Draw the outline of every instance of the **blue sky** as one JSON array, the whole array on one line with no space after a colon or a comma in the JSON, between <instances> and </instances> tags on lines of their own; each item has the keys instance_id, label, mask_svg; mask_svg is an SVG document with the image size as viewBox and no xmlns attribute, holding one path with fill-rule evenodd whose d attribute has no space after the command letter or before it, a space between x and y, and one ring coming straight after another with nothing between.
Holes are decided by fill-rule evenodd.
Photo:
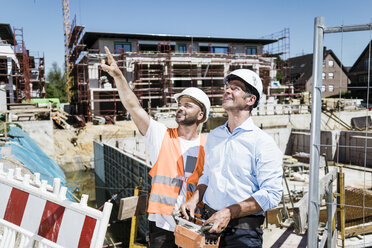
<instances>
[{"instance_id":1,"label":"blue sky","mask_svg":"<svg viewBox=\"0 0 372 248\"><path fill-rule=\"evenodd\" d=\"M190 0L186 1L170 0L101 0L70 0L70 16L76 15L77 23L86 27L85 31L106 32L143 33L205 36L249 38L257 38L289 28L290 32L290 56L292 57L313 52L313 25L315 16L324 16L326 26L333 26L363 24L370 23L372 19L372 1L368 0L322 0L305 1L301 0L262 0L258 1L248 0ZM64 57L62 0L0 0L0 23L8 23L13 27L23 27L26 46L29 50L34 51L44 52L48 72L52 63L56 62L62 68ZM355 61L371 39L372 32L365 31L341 34L326 34L325 39L325 45L334 51L345 66L352 66Z\"/></svg>"}]
</instances>

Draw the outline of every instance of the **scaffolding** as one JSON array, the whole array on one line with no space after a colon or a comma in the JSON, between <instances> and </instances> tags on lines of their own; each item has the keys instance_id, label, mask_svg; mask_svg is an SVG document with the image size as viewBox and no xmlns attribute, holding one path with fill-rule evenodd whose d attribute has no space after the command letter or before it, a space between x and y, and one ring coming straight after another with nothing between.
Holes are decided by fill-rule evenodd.
<instances>
[{"instance_id":1,"label":"scaffolding","mask_svg":"<svg viewBox=\"0 0 372 248\"><path fill-rule=\"evenodd\" d=\"M7 103L19 103L26 102L34 98L46 98L45 62L44 53L42 56L37 52L33 53L28 50L27 49L24 41L23 28L17 28L13 27L13 39L1 45L7 45L10 47L8 53L0 59L0 83L5 84L5 88L7 92Z\"/></svg>"},{"instance_id":2,"label":"scaffolding","mask_svg":"<svg viewBox=\"0 0 372 248\"><path fill-rule=\"evenodd\" d=\"M16 95L17 103L23 99L28 100L30 99L30 81L29 60L28 53L25 46L23 36L23 28L15 28L13 29L15 43L14 47L14 51L18 59L19 63L19 67L15 73L16 91Z\"/></svg>"},{"instance_id":3,"label":"scaffolding","mask_svg":"<svg viewBox=\"0 0 372 248\"><path fill-rule=\"evenodd\" d=\"M279 89L282 91L280 95L293 96L291 89L295 86L291 82L287 80L291 74L291 66L288 61L290 57L290 28L284 28L283 30L261 37L267 39L274 39L278 41L274 43L267 44L264 48L263 54L266 54L270 56L276 56L277 58L276 64L277 70L276 80L280 83L283 87Z\"/></svg>"},{"instance_id":4,"label":"scaffolding","mask_svg":"<svg viewBox=\"0 0 372 248\"><path fill-rule=\"evenodd\" d=\"M138 39L133 48L129 50L115 47L113 51L113 56L128 82L144 108L147 112L157 111L160 106L171 109L175 106L174 94L178 93L188 87L197 87L201 89L209 96L212 106L221 105L224 86L224 76L229 72L235 69L246 68L258 72L264 83L264 89L269 86L276 69L274 56L264 55L262 45L257 50L257 54L249 54L236 53L236 47L230 45L226 48L228 53L215 53L211 43L200 52L196 52L190 47L184 47L184 51L176 51L175 41L167 40L161 40L160 35L157 42L139 44ZM75 18L71 25L71 31L69 37L67 56L73 67L67 76L72 80L67 83L72 113L78 115L83 116L90 121L97 116L123 119L128 118L128 114L122 104L113 79L109 74L101 70L99 66L100 61L107 56L99 50L100 45L96 44L93 49L89 49L83 38L84 26L77 26Z\"/></svg>"}]
</instances>

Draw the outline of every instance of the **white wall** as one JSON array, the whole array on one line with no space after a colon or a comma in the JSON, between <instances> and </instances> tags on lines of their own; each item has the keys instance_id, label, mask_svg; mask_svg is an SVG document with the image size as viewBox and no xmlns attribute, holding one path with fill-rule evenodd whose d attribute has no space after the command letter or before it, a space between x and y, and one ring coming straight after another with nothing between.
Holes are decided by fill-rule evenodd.
<instances>
[{"instance_id":1,"label":"white wall","mask_svg":"<svg viewBox=\"0 0 372 248\"><path fill-rule=\"evenodd\" d=\"M7 110L7 106L6 103L7 105L6 96L6 91L4 89L0 89L0 111L4 111Z\"/></svg>"}]
</instances>

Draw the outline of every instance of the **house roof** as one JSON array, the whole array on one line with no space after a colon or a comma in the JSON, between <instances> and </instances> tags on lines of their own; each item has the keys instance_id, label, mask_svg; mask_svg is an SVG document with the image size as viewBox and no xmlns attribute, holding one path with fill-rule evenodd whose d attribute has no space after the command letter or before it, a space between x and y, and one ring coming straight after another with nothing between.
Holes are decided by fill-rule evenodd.
<instances>
[{"instance_id":1,"label":"house roof","mask_svg":"<svg viewBox=\"0 0 372 248\"><path fill-rule=\"evenodd\" d=\"M305 81L309 80L312 75L313 59L313 54L309 54L305 55L291 58L288 59L288 64L291 68L291 75L294 75L299 74L300 78L304 79ZM335 61L342 69L345 74L348 75L348 73L346 69L347 68L343 66L341 62L337 57L332 50L326 50L324 53L324 58L328 56L329 55L331 55Z\"/></svg>"},{"instance_id":2,"label":"house roof","mask_svg":"<svg viewBox=\"0 0 372 248\"><path fill-rule=\"evenodd\" d=\"M276 42L278 39L259 39L237 38L223 37L199 36L181 35L159 34L145 34L115 33L93 32L86 32L82 38L82 43L86 44L88 49L100 38L105 38L128 39L152 40L167 41L184 41L189 40L195 42L214 42L235 43L253 43L265 45Z\"/></svg>"},{"instance_id":3,"label":"house roof","mask_svg":"<svg viewBox=\"0 0 372 248\"><path fill-rule=\"evenodd\" d=\"M291 75L297 75L298 73L298 78L301 78L306 80L307 81L312 75L313 55L314 54L309 54L300 56L296 57L290 58L286 61L288 61L288 65L290 68Z\"/></svg>"},{"instance_id":4,"label":"house roof","mask_svg":"<svg viewBox=\"0 0 372 248\"><path fill-rule=\"evenodd\" d=\"M369 49L370 44L372 41L372 39L367 45L356 61L353 65L349 71L350 73L355 71L355 67L359 64L360 60L363 58L365 53L367 53L367 52Z\"/></svg>"},{"instance_id":5,"label":"house roof","mask_svg":"<svg viewBox=\"0 0 372 248\"><path fill-rule=\"evenodd\" d=\"M14 43L14 37L10 24L8 24L0 23L0 38L3 40L7 41L8 43L13 45Z\"/></svg>"}]
</instances>

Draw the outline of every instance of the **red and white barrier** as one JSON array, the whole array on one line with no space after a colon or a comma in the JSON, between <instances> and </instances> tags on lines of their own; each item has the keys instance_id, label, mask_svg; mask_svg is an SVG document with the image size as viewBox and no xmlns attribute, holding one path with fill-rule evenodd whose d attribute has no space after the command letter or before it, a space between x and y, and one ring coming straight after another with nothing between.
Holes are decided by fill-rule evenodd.
<instances>
[{"instance_id":1,"label":"red and white barrier","mask_svg":"<svg viewBox=\"0 0 372 248\"><path fill-rule=\"evenodd\" d=\"M83 195L80 203L72 202L66 198L67 187L60 187L60 179L54 179L54 186L48 185L46 181L40 181L40 175L36 173L32 180L28 174L22 176L20 167L16 169L15 174L13 169L9 169L6 174L3 170L3 166L0 162L0 248L27 247L64 247L69 248L102 247L112 207L112 203L106 203L102 212L98 210L87 206L88 195ZM1 234L1 227L3 227L3 231Z\"/></svg>"}]
</instances>

